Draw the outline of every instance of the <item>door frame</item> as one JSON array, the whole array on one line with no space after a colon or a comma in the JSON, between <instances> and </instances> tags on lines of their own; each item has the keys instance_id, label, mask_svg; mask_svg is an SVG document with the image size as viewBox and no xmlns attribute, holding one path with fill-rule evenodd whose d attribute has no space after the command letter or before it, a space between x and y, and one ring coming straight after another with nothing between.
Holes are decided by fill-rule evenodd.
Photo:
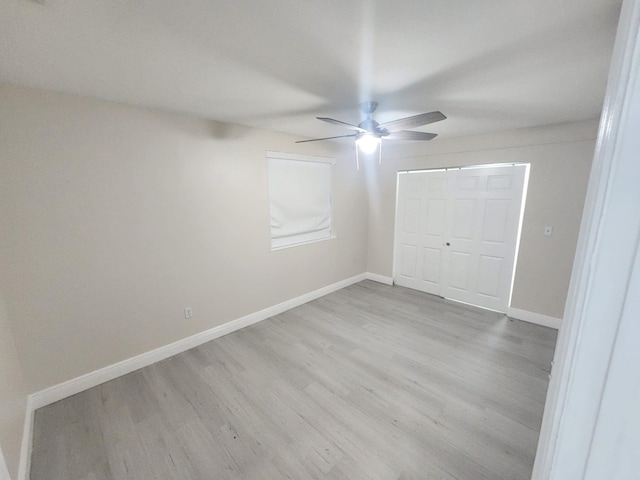
<instances>
[{"instance_id":1,"label":"door frame","mask_svg":"<svg viewBox=\"0 0 640 480\"><path fill-rule=\"evenodd\" d=\"M5 460L1 446L0 447L0 480L11 480Z\"/></svg>"},{"instance_id":2,"label":"door frame","mask_svg":"<svg viewBox=\"0 0 640 480\"><path fill-rule=\"evenodd\" d=\"M640 349L636 346L640 333L640 207L640 192L636 184L640 176L640 165L638 161L640 121L640 0L625 0L622 6L588 190L564 318L560 328L532 477L533 480L594 480L604 478L623 480L635 478L640 470L640 420L635 410L640 402Z\"/></svg>"}]
</instances>

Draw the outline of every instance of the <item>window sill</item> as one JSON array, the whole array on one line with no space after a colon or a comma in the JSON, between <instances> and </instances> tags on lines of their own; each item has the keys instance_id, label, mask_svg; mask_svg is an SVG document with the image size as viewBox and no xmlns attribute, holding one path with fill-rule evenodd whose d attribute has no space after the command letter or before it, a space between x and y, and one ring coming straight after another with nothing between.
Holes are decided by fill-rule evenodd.
<instances>
[{"instance_id":1,"label":"window sill","mask_svg":"<svg viewBox=\"0 0 640 480\"><path fill-rule=\"evenodd\" d=\"M290 248L300 246L316 243L334 239L338 238L335 234L331 236L295 243L280 246L271 248L271 252Z\"/></svg>"}]
</instances>

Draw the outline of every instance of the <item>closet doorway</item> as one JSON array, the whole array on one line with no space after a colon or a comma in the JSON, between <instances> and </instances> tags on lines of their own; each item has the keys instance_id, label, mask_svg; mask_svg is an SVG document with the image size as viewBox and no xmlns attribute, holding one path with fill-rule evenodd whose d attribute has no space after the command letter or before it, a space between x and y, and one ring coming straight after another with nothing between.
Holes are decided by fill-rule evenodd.
<instances>
[{"instance_id":1,"label":"closet doorway","mask_svg":"<svg viewBox=\"0 0 640 480\"><path fill-rule=\"evenodd\" d=\"M509 305L529 168L528 164L468 167L439 170L398 172L396 221L394 247L394 283L454 300L506 313Z\"/></svg>"}]
</instances>

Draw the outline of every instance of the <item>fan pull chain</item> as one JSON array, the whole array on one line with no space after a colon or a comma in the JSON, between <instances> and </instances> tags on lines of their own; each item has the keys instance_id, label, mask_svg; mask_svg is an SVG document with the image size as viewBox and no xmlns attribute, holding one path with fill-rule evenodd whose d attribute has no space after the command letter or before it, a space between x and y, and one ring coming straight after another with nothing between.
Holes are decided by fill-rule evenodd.
<instances>
[{"instance_id":1,"label":"fan pull chain","mask_svg":"<svg viewBox=\"0 0 640 480\"><path fill-rule=\"evenodd\" d=\"M356 153L356 161L357 171L359 171L359 149L357 143L354 142Z\"/></svg>"}]
</instances>

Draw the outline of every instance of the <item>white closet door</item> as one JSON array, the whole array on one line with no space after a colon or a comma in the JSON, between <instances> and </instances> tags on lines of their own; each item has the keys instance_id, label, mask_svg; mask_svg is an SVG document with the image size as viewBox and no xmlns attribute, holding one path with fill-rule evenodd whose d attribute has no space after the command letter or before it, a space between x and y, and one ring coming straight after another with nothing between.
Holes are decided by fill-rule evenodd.
<instances>
[{"instance_id":1,"label":"white closet door","mask_svg":"<svg viewBox=\"0 0 640 480\"><path fill-rule=\"evenodd\" d=\"M394 281L398 284L430 293L500 311L507 310L514 264L526 165L498 167L482 167L442 172L423 172L400 174L398 188L398 217L396 225Z\"/></svg>"},{"instance_id":2,"label":"white closet door","mask_svg":"<svg viewBox=\"0 0 640 480\"><path fill-rule=\"evenodd\" d=\"M396 271L394 278L396 284L438 295L440 295L442 279L442 266L445 240L446 216L446 209L448 193L446 171L428 173L430 175L414 174L400 175L396 228L395 251L394 263Z\"/></svg>"},{"instance_id":3,"label":"white closet door","mask_svg":"<svg viewBox=\"0 0 640 480\"><path fill-rule=\"evenodd\" d=\"M517 238L526 166L510 166L505 167L478 168L450 171L447 221L447 240L443 279L440 294L445 297L501 311L507 310L517 243Z\"/></svg>"}]
</instances>

